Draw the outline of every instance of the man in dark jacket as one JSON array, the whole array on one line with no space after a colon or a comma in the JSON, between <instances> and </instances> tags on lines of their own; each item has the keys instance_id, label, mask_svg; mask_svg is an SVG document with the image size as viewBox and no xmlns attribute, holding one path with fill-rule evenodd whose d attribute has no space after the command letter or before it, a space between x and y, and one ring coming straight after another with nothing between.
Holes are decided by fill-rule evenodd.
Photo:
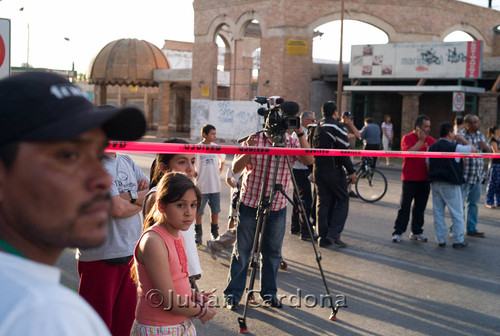
<instances>
[{"instance_id":1,"label":"man in dark jacket","mask_svg":"<svg viewBox=\"0 0 500 336\"><path fill-rule=\"evenodd\" d=\"M317 193L317 204L316 208L319 238L318 243L320 247L326 247L333 244L339 247L346 247L347 245L340 239L340 235L343 230L348 215L349 205L349 197L347 191L347 182L344 167L354 184L357 178L350 157L346 156L339 157L325 156L316 156L314 165L313 172ZM349 149L349 143L346 130L343 125L338 122L339 113L335 102L330 101L322 105L322 111L323 119L319 122L319 126L323 126L330 139L330 148L341 149ZM317 136L319 132L315 131L313 136Z\"/></svg>"},{"instance_id":2,"label":"man in dark jacket","mask_svg":"<svg viewBox=\"0 0 500 336\"><path fill-rule=\"evenodd\" d=\"M447 230L444 216L445 214L445 206L447 206L449 211L452 222L453 248L461 248L466 246L464 239L464 229L463 206L461 191L461 186L465 181L463 175L463 163L461 158L428 158L429 177L432 187L432 195L434 223L438 247L445 247ZM476 152L475 147L462 136L453 132L453 125L449 122L443 122L440 126L440 139L435 143L429 146L428 152Z\"/></svg>"}]
</instances>

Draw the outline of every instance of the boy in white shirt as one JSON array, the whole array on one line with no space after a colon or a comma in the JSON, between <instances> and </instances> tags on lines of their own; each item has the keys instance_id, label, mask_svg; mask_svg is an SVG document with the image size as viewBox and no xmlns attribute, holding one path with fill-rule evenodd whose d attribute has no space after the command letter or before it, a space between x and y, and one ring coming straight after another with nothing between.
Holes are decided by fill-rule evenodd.
<instances>
[{"instance_id":1,"label":"boy in white shirt","mask_svg":"<svg viewBox=\"0 0 500 336\"><path fill-rule=\"evenodd\" d=\"M196 168L197 174L196 179L196 183L202 194L202 203L196 217L195 230L195 241L198 246L202 244L202 218L204 209L207 201L209 205L211 213L211 235L213 240L219 236L218 231L218 215L220 212L220 192L221 190L220 175L223 169L225 158L225 154L200 153L202 154L196 154ZM206 123L202 128L201 133L204 140L197 145L217 145L213 142L216 140L216 130L214 126Z\"/></svg>"}]
</instances>

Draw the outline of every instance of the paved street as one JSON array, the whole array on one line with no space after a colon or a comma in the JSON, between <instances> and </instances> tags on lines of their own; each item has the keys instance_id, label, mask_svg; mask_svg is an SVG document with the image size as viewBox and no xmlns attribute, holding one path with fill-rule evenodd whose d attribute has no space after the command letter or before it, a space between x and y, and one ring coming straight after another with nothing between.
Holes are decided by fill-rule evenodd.
<instances>
[{"instance_id":1,"label":"paved street","mask_svg":"<svg viewBox=\"0 0 500 336\"><path fill-rule=\"evenodd\" d=\"M468 247L461 250L452 249L450 238L446 248L438 248L434 241L431 199L426 210L424 232L429 238L428 244L409 241L407 231L401 244L391 243L391 235L399 200L401 186L399 166L389 168L381 167L389 182L389 190L382 200L373 204L356 199L351 199L349 216L342 239L349 245L346 249L321 248L322 264L331 294L346 295L348 308L340 310L337 322L328 321L331 309L314 304L325 292L311 243L302 241L289 233L289 215L283 249L283 255L288 263L288 269L279 273L278 294L284 296L282 309L249 308L247 316L249 335L480 335L500 335L500 209L486 209L483 201L480 205L478 230L486 232L486 238L470 238ZM201 246L199 253L204 273L198 284L200 288L209 291L217 287L216 294L222 306L222 294L227 278L230 250L223 252L215 262L206 251L206 246ZM238 331L237 317L242 314L242 306L238 312L220 308L215 319L204 325L196 321L199 335L235 335ZM71 288L77 288L78 282L73 251L67 250L58 263L64 269L63 282ZM229 200L229 188L223 183L220 222L221 229L225 226ZM144 154L131 155L147 174L153 156ZM204 218L204 245L209 236L208 209ZM225 169L231 164L228 157ZM291 294L297 296L290 301Z\"/></svg>"}]
</instances>

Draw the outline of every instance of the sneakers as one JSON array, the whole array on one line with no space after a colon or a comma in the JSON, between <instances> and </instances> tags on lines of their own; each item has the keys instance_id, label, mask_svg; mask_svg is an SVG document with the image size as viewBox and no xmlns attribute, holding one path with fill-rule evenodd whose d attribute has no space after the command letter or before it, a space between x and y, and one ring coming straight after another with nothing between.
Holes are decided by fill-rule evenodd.
<instances>
[{"instance_id":1,"label":"sneakers","mask_svg":"<svg viewBox=\"0 0 500 336\"><path fill-rule=\"evenodd\" d=\"M207 248L210 255L213 260L217 260L217 252L214 247L213 245L213 241L211 240L207 240L206 245L207 243Z\"/></svg>"},{"instance_id":2,"label":"sneakers","mask_svg":"<svg viewBox=\"0 0 500 336\"><path fill-rule=\"evenodd\" d=\"M486 204L486 206L485 204L486 208L490 209L494 209L497 207L494 205Z\"/></svg>"},{"instance_id":3,"label":"sneakers","mask_svg":"<svg viewBox=\"0 0 500 336\"><path fill-rule=\"evenodd\" d=\"M233 300L232 296L229 296L225 298L225 307L230 310L235 311L239 309L239 304Z\"/></svg>"},{"instance_id":4,"label":"sneakers","mask_svg":"<svg viewBox=\"0 0 500 336\"><path fill-rule=\"evenodd\" d=\"M348 192L348 196L352 198L358 198L358 195L355 193L357 192L355 192L351 190L351 191Z\"/></svg>"},{"instance_id":5,"label":"sneakers","mask_svg":"<svg viewBox=\"0 0 500 336\"><path fill-rule=\"evenodd\" d=\"M216 240L219 237L218 226L217 224L211 224L211 236L212 240Z\"/></svg>"},{"instance_id":6,"label":"sneakers","mask_svg":"<svg viewBox=\"0 0 500 336\"><path fill-rule=\"evenodd\" d=\"M428 239L425 235L421 234L416 234L410 233L409 237L412 241L413 240L420 242L427 242L428 240Z\"/></svg>"},{"instance_id":7,"label":"sneakers","mask_svg":"<svg viewBox=\"0 0 500 336\"><path fill-rule=\"evenodd\" d=\"M465 241L464 241L460 243L453 243L452 246L454 248L463 248L467 246L467 242Z\"/></svg>"},{"instance_id":8,"label":"sneakers","mask_svg":"<svg viewBox=\"0 0 500 336\"><path fill-rule=\"evenodd\" d=\"M202 225L195 225L195 242L197 246L203 245L202 244Z\"/></svg>"},{"instance_id":9,"label":"sneakers","mask_svg":"<svg viewBox=\"0 0 500 336\"><path fill-rule=\"evenodd\" d=\"M401 241L401 235L397 234L393 234L395 235L392 235L392 242L396 243L400 243Z\"/></svg>"},{"instance_id":10,"label":"sneakers","mask_svg":"<svg viewBox=\"0 0 500 336\"><path fill-rule=\"evenodd\" d=\"M438 241L437 245L438 247L442 247L442 248L446 247L446 242L439 243Z\"/></svg>"}]
</instances>

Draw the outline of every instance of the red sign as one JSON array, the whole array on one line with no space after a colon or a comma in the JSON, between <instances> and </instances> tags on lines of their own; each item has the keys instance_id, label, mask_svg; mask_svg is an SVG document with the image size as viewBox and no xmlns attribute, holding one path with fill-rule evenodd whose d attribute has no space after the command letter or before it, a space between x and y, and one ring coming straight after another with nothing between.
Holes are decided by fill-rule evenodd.
<instances>
[{"instance_id":1,"label":"red sign","mask_svg":"<svg viewBox=\"0 0 500 336\"><path fill-rule=\"evenodd\" d=\"M475 40L477 41L471 41L467 42L467 52L466 73L466 78L478 78L480 73L482 44L481 41Z\"/></svg>"},{"instance_id":2,"label":"red sign","mask_svg":"<svg viewBox=\"0 0 500 336\"><path fill-rule=\"evenodd\" d=\"M0 18L0 78L6 77L10 75L10 21L11 20L7 19Z\"/></svg>"},{"instance_id":3,"label":"red sign","mask_svg":"<svg viewBox=\"0 0 500 336\"><path fill-rule=\"evenodd\" d=\"M1 35L0 36L0 67L2 66L4 61L5 61L6 50L4 41Z\"/></svg>"},{"instance_id":4,"label":"red sign","mask_svg":"<svg viewBox=\"0 0 500 336\"><path fill-rule=\"evenodd\" d=\"M462 92L454 92L453 95L453 111L456 112L463 112L465 109L465 94Z\"/></svg>"}]
</instances>

